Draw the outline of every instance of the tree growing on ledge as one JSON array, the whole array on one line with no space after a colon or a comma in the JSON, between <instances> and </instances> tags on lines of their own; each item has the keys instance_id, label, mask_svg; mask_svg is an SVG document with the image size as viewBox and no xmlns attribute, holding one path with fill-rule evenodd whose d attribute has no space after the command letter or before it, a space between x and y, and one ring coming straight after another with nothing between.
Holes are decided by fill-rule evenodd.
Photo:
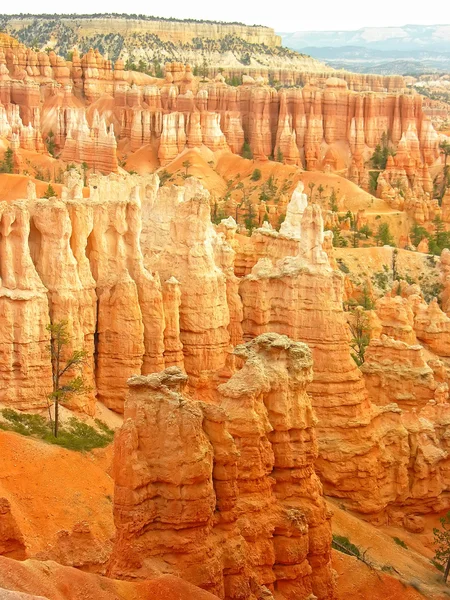
<instances>
[{"instance_id":1,"label":"tree growing on ledge","mask_svg":"<svg viewBox=\"0 0 450 600\"><path fill-rule=\"evenodd\" d=\"M85 361L87 354L85 350L77 350L72 352L67 359L65 357L67 348L70 344L70 338L67 321L61 321L56 323L51 323L46 327L50 334L50 342L48 349L50 355L52 367L52 391L49 395L49 400L53 402L54 406L54 420L53 422L50 414L50 420L54 437L58 437L59 421L59 406L69 395L82 393L88 391L80 374L67 381L65 375L73 374L81 368Z\"/></svg>"},{"instance_id":2,"label":"tree growing on ledge","mask_svg":"<svg viewBox=\"0 0 450 600\"><path fill-rule=\"evenodd\" d=\"M12 149L8 148L5 152L4 157L2 161L0 161L0 173L13 173L14 168L13 153Z\"/></svg>"},{"instance_id":3,"label":"tree growing on ledge","mask_svg":"<svg viewBox=\"0 0 450 600\"><path fill-rule=\"evenodd\" d=\"M43 198L49 199L57 196L57 194L55 190L51 184L49 184L45 192L44 193Z\"/></svg>"},{"instance_id":4,"label":"tree growing on ledge","mask_svg":"<svg viewBox=\"0 0 450 600\"><path fill-rule=\"evenodd\" d=\"M244 141L244 143L242 147L242 157L248 159L253 159L253 154L250 145L248 141Z\"/></svg>"},{"instance_id":5,"label":"tree growing on ledge","mask_svg":"<svg viewBox=\"0 0 450 600\"><path fill-rule=\"evenodd\" d=\"M390 231L389 224L387 223L381 223L378 228L375 238L379 246L389 245L390 246L395 246L395 243Z\"/></svg>"},{"instance_id":6,"label":"tree growing on ledge","mask_svg":"<svg viewBox=\"0 0 450 600\"><path fill-rule=\"evenodd\" d=\"M189 169L192 165L192 164L190 160L185 160L182 164L182 165L185 169L185 175L187 178Z\"/></svg>"},{"instance_id":7,"label":"tree growing on ledge","mask_svg":"<svg viewBox=\"0 0 450 600\"><path fill-rule=\"evenodd\" d=\"M360 367L364 362L366 349L370 341L370 327L368 318L362 306L358 306L352 311L352 315L349 324L350 331L352 336L350 344L351 348L351 354L356 364Z\"/></svg>"}]
</instances>

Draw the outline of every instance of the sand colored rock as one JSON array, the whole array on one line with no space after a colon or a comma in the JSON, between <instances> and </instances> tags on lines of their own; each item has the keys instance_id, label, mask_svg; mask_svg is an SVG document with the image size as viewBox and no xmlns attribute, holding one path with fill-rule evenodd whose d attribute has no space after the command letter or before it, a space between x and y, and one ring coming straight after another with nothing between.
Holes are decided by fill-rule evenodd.
<instances>
[{"instance_id":1,"label":"sand colored rock","mask_svg":"<svg viewBox=\"0 0 450 600\"><path fill-rule=\"evenodd\" d=\"M121 140L128 140L132 153L150 144L155 147L161 165L167 165L186 148L205 147L213 151L241 152L246 139L255 159L281 158L284 163L314 169L346 170L354 181L367 189L369 176L365 164L384 134L397 151L395 167L408 187L431 193L432 181L428 168L439 162L439 136L422 110L421 97L403 93L403 79L341 73L338 79L332 72L317 74L280 69L274 78L293 86L295 82L304 87L276 90L267 85L267 68L225 69L224 76L231 78L244 75L244 85L235 88L224 83L224 77L214 71L213 80L201 81L194 77L190 66L179 63L166 64L165 80L125 70L123 60L118 60L113 71L111 63L91 48L83 57L76 50L70 64L54 53L35 52L20 45L9 46L0 58L2 83L0 101L6 108L0 129L18 148L44 151L48 133L53 132L57 150L66 163L83 162L100 173L118 172L119 167L117 153ZM392 169L382 174L379 184L380 193L400 199L391 186L396 179L390 176ZM16 169L25 169L18 152ZM421 212L411 206L411 214ZM423 201L414 194L414 201Z\"/></svg>"},{"instance_id":2,"label":"sand colored rock","mask_svg":"<svg viewBox=\"0 0 450 600\"><path fill-rule=\"evenodd\" d=\"M5 498L0 498L0 555L5 556L21 560L25 558L25 546L22 534L12 513L10 502Z\"/></svg>"},{"instance_id":3,"label":"sand colored rock","mask_svg":"<svg viewBox=\"0 0 450 600\"><path fill-rule=\"evenodd\" d=\"M164 366L164 315L162 291L158 276L154 276L145 269L140 245L141 219L140 190L130 182L119 178L114 180L98 177L92 180L91 197L83 200L80 177L72 171L67 176L61 199L36 200L34 190L30 188L29 213L24 202L3 203L4 243L5 268L2 272L2 304L5 317L2 321L2 342L4 379L13 377L17 384L5 385L3 402L22 408L47 406L46 396L51 387L51 372L46 325L49 321L67 320L73 350L84 349L87 353L83 374L86 384L91 390L88 394L73 396L69 401L74 408L94 415L96 396L115 410L121 411L121 392L128 376L136 372L152 372ZM13 329L13 322L23 322L23 328ZM12 368L13 359L19 366Z\"/></svg>"},{"instance_id":4,"label":"sand colored rock","mask_svg":"<svg viewBox=\"0 0 450 600\"><path fill-rule=\"evenodd\" d=\"M3 201L0 205L0 254L1 258L0 275L0 375L1 384L0 402L22 409L38 408L46 406L46 395L51 389L51 369L48 350L49 335L45 328L49 321L49 310L46 290L38 275L30 254L28 239L30 235L30 216L25 202L20 202L9 205Z\"/></svg>"},{"instance_id":5,"label":"sand colored rock","mask_svg":"<svg viewBox=\"0 0 450 600\"><path fill-rule=\"evenodd\" d=\"M313 412L305 388L311 376L311 357L307 347L275 334L265 334L234 351L246 363L228 382L220 387L217 406L198 403L182 396L188 379L175 366L148 377L134 377L129 380L130 391L125 405L124 424L115 443L115 519L118 533L110 567L110 575L123 578L145 578L157 571L176 572L195 584L227 598L254 598L264 590L279 591L286 598L308 598L312 592L319 598L333 598L329 548L330 541L329 516L321 497L321 487L312 467L315 449ZM137 492L145 486L145 498Z\"/></svg>"},{"instance_id":6,"label":"sand colored rock","mask_svg":"<svg viewBox=\"0 0 450 600\"><path fill-rule=\"evenodd\" d=\"M6 558L0 556L0 586L4 586L7 590L0 587L0 599L9 600L75 600L81 596L87 600L144 600L151 597L157 600L190 600L194 597L199 600L213 600L217 597L181 579L170 575L160 576L145 582L128 582L114 580L91 573L87 573L77 569L60 565L55 562L31 560L25 562L21 562Z\"/></svg>"},{"instance_id":7,"label":"sand colored rock","mask_svg":"<svg viewBox=\"0 0 450 600\"><path fill-rule=\"evenodd\" d=\"M111 508L112 480L96 462L94 458L3 430L0 434L0 446L2 457L2 479L0 483L1 508L0 521L0 554L16 559L35 558L41 560L53 560L65 565L74 566L94 572L102 572L111 549L111 539L114 533L113 518Z\"/></svg>"},{"instance_id":8,"label":"sand colored rock","mask_svg":"<svg viewBox=\"0 0 450 600\"><path fill-rule=\"evenodd\" d=\"M442 384L435 380L433 369L426 362L423 349L420 345L409 345L404 342L382 335L380 339L372 339L365 353L365 361L362 367L365 381L371 400L380 405L387 405L394 402L406 410L420 410L431 400L442 402L448 402L448 384Z\"/></svg>"},{"instance_id":9,"label":"sand colored rock","mask_svg":"<svg viewBox=\"0 0 450 600\"><path fill-rule=\"evenodd\" d=\"M145 241L146 265L152 270L158 271L163 279L168 279L173 276L180 282L181 300L180 309L180 340L183 345L184 365L193 385L197 387L211 387L216 372L224 366L230 349L230 335L228 328L230 321L230 313L227 298L232 297L233 273L229 273L228 280L224 273L215 262L214 244L217 236L210 221L209 195L193 178L185 189L172 188L172 204L168 206L164 189L154 208L156 215L161 211L165 220L164 225L157 219L148 221L144 231Z\"/></svg>"}]
</instances>

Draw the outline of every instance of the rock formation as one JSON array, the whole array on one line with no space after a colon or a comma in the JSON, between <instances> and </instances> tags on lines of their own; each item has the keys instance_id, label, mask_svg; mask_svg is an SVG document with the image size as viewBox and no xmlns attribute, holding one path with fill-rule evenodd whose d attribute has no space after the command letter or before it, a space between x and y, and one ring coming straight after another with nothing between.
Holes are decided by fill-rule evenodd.
<instances>
[{"instance_id":1,"label":"rock formation","mask_svg":"<svg viewBox=\"0 0 450 600\"><path fill-rule=\"evenodd\" d=\"M255 598L277 592L288 598L333 598L333 581L330 566L330 537L329 514L321 497L322 489L313 468L316 446L314 432L315 420L305 386L311 377L311 356L307 346L276 334L265 334L234 350L245 365L220 387L216 406L194 401L182 395L188 379L176 366L146 377L136 376L129 380L130 389L125 405L124 424L115 441L115 514L117 537L110 567L111 576L132 579L145 579L157 572L176 573L195 584L225 598Z\"/></svg>"},{"instance_id":2,"label":"rock formation","mask_svg":"<svg viewBox=\"0 0 450 600\"><path fill-rule=\"evenodd\" d=\"M422 110L420 95L402 94L402 81L342 73L337 77L331 72L313 78L308 72L295 75L303 87L274 90L260 74L250 72L238 88L226 84L223 77L215 72L212 80L200 81L193 76L190 66L177 63L166 64L165 80L126 70L120 59L114 67L96 51L90 50L83 56L75 52L70 63L52 53L37 53L18 44L12 44L0 51L2 87L0 91L0 136L17 145L17 170L26 168L20 162L21 150L60 152L62 161L83 163L99 173L118 172L117 148L129 142L132 153L148 145L155 147L161 165L167 165L186 148L205 146L214 152L223 151L241 152L243 144L247 141L255 158L261 160L280 155L285 163L313 169L345 170L352 179L367 188L368 174L364 164L384 137L398 154L379 179L379 193L393 201L402 202L391 185L401 180L412 190L407 199L412 206L433 188L429 168L439 163L439 136Z\"/></svg>"},{"instance_id":3,"label":"rock formation","mask_svg":"<svg viewBox=\"0 0 450 600\"><path fill-rule=\"evenodd\" d=\"M159 372L165 367L186 370L191 396L214 405L227 406L225 390L240 360L230 351L239 342L274 332L309 344L314 360L314 379L307 385L318 419L317 433L319 454L315 463L327 493L340 498L350 507L381 521L399 514L428 510L437 499L445 507L445 460L439 460L439 485L434 485L427 472L420 470L420 452L409 442L415 408L429 420L433 447L444 453L445 443L437 433L447 410L447 378L440 358L448 356L448 318L434 302L427 306L414 286L380 300L376 306L378 325L369 349L364 376L351 357L347 319L342 307L344 284L342 272L331 267L333 252L318 204L309 204L299 185L287 210L286 226L279 233L268 225L255 230L250 237L237 234L235 221L229 217L216 230L210 222L210 196L194 178L187 178L183 187L159 187L158 176L90 176L90 198L83 198L81 176L73 170L66 175L60 199L37 200L33 184L29 188L29 200L2 204L2 251L7 268L2 270L1 304L3 313L1 377L5 383L2 403L19 408L44 407L51 380L45 324L66 314L73 334L73 346L86 349L88 357L84 373L92 392L70 401L73 408L92 414L98 401L122 413L127 378ZM392 375L401 365L407 385L400 388ZM415 469L421 474L413 490L409 482ZM23 329L13 328L14 321L24 323ZM431 358L417 344L423 343ZM59 272L53 261L59 256Z\"/></svg>"}]
</instances>

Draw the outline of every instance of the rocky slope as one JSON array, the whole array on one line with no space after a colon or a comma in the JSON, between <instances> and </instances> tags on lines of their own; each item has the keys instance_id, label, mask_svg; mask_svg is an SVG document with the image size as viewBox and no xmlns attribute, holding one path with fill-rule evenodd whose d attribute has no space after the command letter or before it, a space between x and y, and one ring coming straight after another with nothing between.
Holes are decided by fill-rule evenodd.
<instances>
[{"instance_id":1,"label":"rocky slope","mask_svg":"<svg viewBox=\"0 0 450 600\"><path fill-rule=\"evenodd\" d=\"M340 508L376 525L422 535L437 514L449 508L450 250L444 249L439 258L426 253L438 242L445 247L450 223L450 194L441 186L447 171L441 143L448 138L434 129L418 95L405 90L403 79L302 73L304 87L275 89L263 77L244 78L242 87L227 86L222 75L201 81L186 64L167 63L164 78L130 71L92 51L67 61L53 53L36 53L4 34L0 39L0 208L0 410L46 413L52 377L47 324L65 319L70 333L70 350L84 349L84 391L66 398L62 406L88 420L107 413L117 426L113 469L104 473L110 455L81 457L12 433L0 432L8 467L0 475L0 553L8 557L6 588L18 569L29 586L13 585L18 591L57 599L65 568L39 564L10 567L10 559L56 560L61 565L110 576L105 580L67 572L69 596L87 586L108 589L114 598L138 597L161 574L180 577L223 599L332 599L337 595L332 567L330 515L323 494L336 499ZM383 587L395 571L379 577ZM42 586L41 569L52 585ZM35 454L41 467L31 466Z\"/></svg>"},{"instance_id":2,"label":"rocky slope","mask_svg":"<svg viewBox=\"0 0 450 600\"><path fill-rule=\"evenodd\" d=\"M187 21L178 21L174 19L161 19L139 15L69 15L62 17L54 15L0 15L0 25L4 31L16 37L21 42L38 50L53 49L64 58L75 49L84 54L92 47L114 61L120 58L141 68L149 69L155 74L167 62L176 61L187 62L199 68L206 68L212 72L218 69L241 68L244 73L249 67L287 68L316 71L329 70L322 63L310 57L281 47L281 39L271 28L259 26L246 26L242 24Z\"/></svg>"}]
</instances>

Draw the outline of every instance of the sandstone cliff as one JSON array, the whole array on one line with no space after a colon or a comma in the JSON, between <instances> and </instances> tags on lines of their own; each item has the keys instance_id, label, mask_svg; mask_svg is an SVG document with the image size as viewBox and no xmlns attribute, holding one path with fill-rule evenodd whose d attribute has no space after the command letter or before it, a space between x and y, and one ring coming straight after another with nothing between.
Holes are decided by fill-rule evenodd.
<instances>
[{"instance_id":1,"label":"sandstone cliff","mask_svg":"<svg viewBox=\"0 0 450 600\"><path fill-rule=\"evenodd\" d=\"M420 96L403 93L403 81L369 79L351 74L339 73L339 78L330 73L315 74L303 72L293 78L304 88L276 90L268 85L267 72L254 70L242 77L243 85L236 88L226 84L223 75L211 73L213 79L204 80L194 77L190 66L179 63L166 64L164 79L124 69L124 61L118 60L114 65L97 51L89 50L82 56L75 50L71 61L66 61L52 52L48 54L6 41L0 49L0 134L15 151L15 172L28 169L22 150L41 152L47 148L66 163L79 162L100 173L118 172L118 146L135 152L144 147L155 148L160 164L165 166L187 148L204 146L215 152L224 150L240 153L246 139L255 158L261 160L280 155L285 163L307 168L346 172L349 177L361 185L367 186L369 177L365 166L375 147L386 135L390 145L397 150L395 166L390 163L379 179L379 194L393 202L404 202L391 186L400 179L407 184L406 204L412 208L432 187L430 168L440 163L438 135L422 110Z\"/></svg>"},{"instance_id":2,"label":"sandstone cliff","mask_svg":"<svg viewBox=\"0 0 450 600\"><path fill-rule=\"evenodd\" d=\"M448 317L433 303L429 306L415 293L380 300L377 308L380 334L393 336L405 345L384 339L369 346L364 378L351 357L346 316L341 305L345 286L341 272L329 266L333 259L319 206L309 204L300 184L294 194L280 233L265 225L249 237L237 236L234 221L227 219L216 231L209 220L209 195L194 178L187 178L184 187L159 187L157 176L91 176L90 198L82 198L80 175L69 172L60 199L36 200L33 184L29 186L29 200L2 204L4 256L9 260L2 272L1 300L3 305L2 351L3 403L20 408L44 407L51 379L44 324L67 315L76 347L87 350L85 377L92 393L70 400L74 408L93 414L97 401L122 413L127 378L136 374L147 375L172 364L187 370L190 394L217 405L224 393L220 385L234 375L236 359L231 354L232 345L272 331L309 344L314 358L314 379L308 386L319 421L317 428L319 454L316 464L327 493L339 497L354 509L383 520L390 515L430 510L432 503L445 502L446 479L445 460L438 459L439 478L435 482L427 470L422 470L419 446L411 445L409 411L416 408L429 416L432 430L448 411L446 375L438 356L448 356ZM394 373L402 365L411 395L396 382ZM434 362L425 357L417 342L421 341L436 354ZM445 451L445 441L438 436L432 442L439 456ZM418 472L418 484L412 484L411 472ZM19 330L13 326L16 321L24 324Z\"/></svg>"}]
</instances>

